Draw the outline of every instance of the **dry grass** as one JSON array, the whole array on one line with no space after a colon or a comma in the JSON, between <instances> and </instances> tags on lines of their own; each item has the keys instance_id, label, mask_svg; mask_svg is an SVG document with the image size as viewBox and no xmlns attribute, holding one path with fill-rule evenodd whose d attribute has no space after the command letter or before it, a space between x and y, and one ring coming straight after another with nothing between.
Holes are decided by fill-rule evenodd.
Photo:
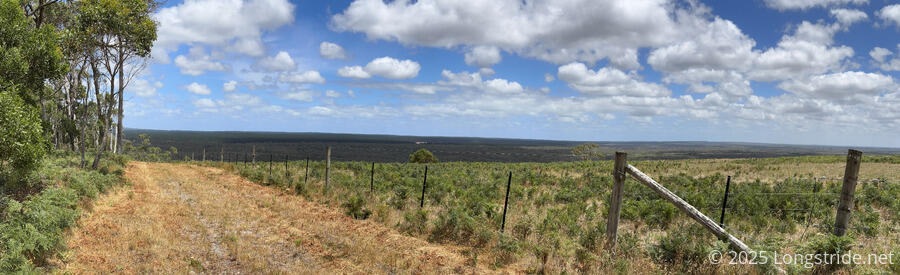
<instances>
[{"instance_id":1,"label":"dry grass","mask_svg":"<svg viewBox=\"0 0 900 275\"><path fill-rule=\"evenodd\" d=\"M133 162L128 168L126 176L134 187L120 189L98 199L93 211L84 215L67 242L71 250L61 261L61 272L88 273L120 272L125 273L275 273L301 274L342 273L366 274L371 273L487 273L483 266L471 266L456 248L436 245L398 233L374 222L353 220L337 211L279 190L254 184L219 169L195 166Z\"/></svg>"}]
</instances>

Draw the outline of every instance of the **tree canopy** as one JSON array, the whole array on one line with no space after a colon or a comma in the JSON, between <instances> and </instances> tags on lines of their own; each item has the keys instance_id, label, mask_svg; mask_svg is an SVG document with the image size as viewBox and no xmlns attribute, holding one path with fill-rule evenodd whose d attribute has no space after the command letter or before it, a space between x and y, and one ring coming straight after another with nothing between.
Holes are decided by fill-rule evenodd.
<instances>
[{"instance_id":1,"label":"tree canopy","mask_svg":"<svg viewBox=\"0 0 900 275\"><path fill-rule=\"evenodd\" d=\"M438 160L431 152L426 149L422 148L410 155L409 159L409 163L436 163L439 161Z\"/></svg>"},{"instance_id":2,"label":"tree canopy","mask_svg":"<svg viewBox=\"0 0 900 275\"><path fill-rule=\"evenodd\" d=\"M576 157L577 159L582 160L597 160L602 159L604 155L600 151L600 146L594 143L585 143L580 145L573 147L572 151L572 155Z\"/></svg>"}]
</instances>

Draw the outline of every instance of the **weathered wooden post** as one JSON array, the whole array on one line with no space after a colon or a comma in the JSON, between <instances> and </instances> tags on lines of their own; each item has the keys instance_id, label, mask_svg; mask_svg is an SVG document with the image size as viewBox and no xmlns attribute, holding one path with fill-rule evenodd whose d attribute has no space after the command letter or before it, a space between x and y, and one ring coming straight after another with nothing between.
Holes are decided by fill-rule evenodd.
<instances>
[{"instance_id":1,"label":"weathered wooden post","mask_svg":"<svg viewBox=\"0 0 900 275\"><path fill-rule=\"evenodd\" d=\"M285 177L285 181L286 183L289 178L290 180L290 176L288 166L287 155L284 155L284 161Z\"/></svg>"},{"instance_id":2,"label":"weathered wooden post","mask_svg":"<svg viewBox=\"0 0 900 275\"><path fill-rule=\"evenodd\" d=\"M508 182L507 184L505 200L504 204L502 220L501 227L501 233L503 233L505 229L506 216L507 212L508 203L510 191L511 184L512 172L509 172Z\"/></svg>"},{"instance_id":3,"label":"weathered wooden post","mask_svg":"<svg viewBox=\"0 0 900 275\"><path fill-rule=\"evenodd\" d=\"M307 184L308 180L309 162L309 158L307 155L306 160L306 168L305 172L304 185Z\"/></svg>"},{"instance_id":4,"label":"weathered wooden post","mask_svg":"<svg viewBox=\"0 0 900 275\"><path fill-rule=\"evenodd\" d=\"M329 184L330 178L331 155L331 147L327 145L326 152L326 167L325 184L325 188L327 189Z\"/></svg>"},{"instance_id":5,"label":"weathered wooden post","mask_svg":"<svg viewBox=\"0 0 900 275\"><path fill-rule=\"evenodd\" d=\"M204 146L202 154L202 161L205 162L206 160L206 151Z\"/></svg>"},{"instance_id":6,"label":"weathered wooden post","mask_svg":"<svg viewBox=\"0 0 900 275\"><path fill-rule=\"evenodd\" d=\"M615 247L617 235L618 223L620 216L624 185L626 176L625 169L627 158L627 154L623 152L616 152L613 174L613 178L614 180L609 200L609 210L607 220L607 243L608 247L613 248Z\"/></svg>"},{"instance_id":7,"label":"weathered wooden post","mask_svg":"<svg viewBox=\"0 0 900 275\"><path fill-rule=\"evenodd\" d=\"M858 178L858 174L861 161L862 152L857 150L849 149L847 157L845 172L843 179L843 184L835 221L834 230L833 234L837 236L843 236L846 232L847 225L849 221L854 199L854 194Z\"/></svg>"},{"instance_id":8,"label":"weathered wooden post","mask_svg":"<svg viewBox=\"0 0 900 275\"><path fill-rule=\"evenodd\" d=\"M221 147L220 156L220 162L224 162L224 147Z\"/></svg>"},{"instance_id":9,"label":"weathered wooden post","mask_svg":"<svg viewBox=\"0 0 900 275\"><path fill-rule=\"evenodd\" d=\"M428 166L426 164L425 169L425 171L424 175L422 191L420 202L420 208L423 208L424 206L424 200L427 183Z\"/></svg>"},{"instance_id":10,"label":"weathered wooden post","mask_svg":"<svg viewBox=\"0 0 900 275\"><path fill-rule=\"evenodd\" d=\"M725 213L727 205L727 201L729 193L730 186L731 176L728 176L727 179L726 183L726 187L722 205L720 219L720 226L724 228L724 223Z\"/></svg>"},{"instance_id":11,"label":"weathered wooden post","mask_svg":"<svg viewBox=\"0 0 900 275\"><path fill-rule=\"evenodd\" d=\"M374 193L374 180L375 166L375 162L372 162L371 174L370 181L370 193Z\"/></svg>"},{"instance_id":12,"label":"weathered wooden post","mask_svg":"<svg viewBox=\"0 0 900 275\"><path fill-rule=\"evenodd\" d=\"M194 159L194 152L192 152L191 155L191 161L194 161L195 157Z\"/></svg>"},{"instance_id":13,"label":"weathered wooden post","mask_svg":"<svg viewBox=\"0 0 900 275\"><path fill-rule=\"evenodd\" d=\"M271 181L272 174L272 170L273 156L274 155L270 154L269 167L268 172L268 176L266 184L268 184L269 181Z\"/></svg>"},{"instance_id":14,"label":"weathered wooden post","mask_svg":"<svg viewBox=\"0 0 900 275\"><path fill-rule=\"evenodd\" d=\"M256 155L255 144L252 148L252 164L255 165L256 163Z\"/></svg>"}]
</instances>

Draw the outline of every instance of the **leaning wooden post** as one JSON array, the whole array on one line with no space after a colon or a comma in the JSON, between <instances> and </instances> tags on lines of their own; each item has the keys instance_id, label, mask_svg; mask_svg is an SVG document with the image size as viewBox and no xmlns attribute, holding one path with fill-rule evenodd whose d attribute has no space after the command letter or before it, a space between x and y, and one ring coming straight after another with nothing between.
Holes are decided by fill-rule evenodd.
<instances>
[{"instance_id":1,"label":"leaning wooden post","mask_svg":"<svg viewBox=\"0 0 900 275\"><path fill-rule=\"evenodd\" d=\"M625 170L627 158L627 153L621 152L615 152L615 161L613 173L613 178L614 180L609 200L609 208L607 220L607 245L611 248L615 247L617 235L618 224L620 216L624 185L626 177Z\"/></svg>"},{"instance_id":2,"label":"leaning wooden post","mask_svg":"<svg viewBox=\"0 0 900 275\"><path fill-rule=\"evenodd\" d=\"M331 147L327 145L326 158L326 168L325 183L325 187L327 190L329 183L330 179L331 153Z\"/></svg>"},{"instance_id":3,"label":"leaning wooden post","mask_svg":"<svg viewBox=\"0 0 900 275\"><path fill-rule=\"evenodd\" d=\"M427 181L428 167L426 164L425 168L425 172L423 182L422 192L420 202L420 208L423 208L424 206L425 190L426 192Z\"/></svg>"},{"instance_id":4,"label":"leaning wooden post","mask_svg":"<svg viewBox=\"0 0 900 275\"><path fill-rule=\"evenodd\" d=\"M840 200L838 205L833 234L837 236L841 236L845 235L853 204L855 188L857 183L862 153L863 152L851 149L848 152L844 177Z\"/></svg>"},{"instance_id":5,"label":"leaning wooden post","mask_svg":"<svg viewBox=\"0 0 900 275\"><path fill-rule=\"evenodd\" d=\"M511 184L512 172L509 172L508 182L506 190L505 202L504 203L503 213L501 227L501 233L503 233L505 229L506 216L507 212L508 203L510 191Z\"/></svg>"},{"instance_id":6,"label":"leaning wooden post","mask_svg":"<svg viewBox=\"0 0 900 275\"><path fill-rule=\"evenodd\" d=\"M375 166L375 162L372 162L371 174L370 181L370 193L374 193L374 180Z\"/></svg>"}]
</instances>

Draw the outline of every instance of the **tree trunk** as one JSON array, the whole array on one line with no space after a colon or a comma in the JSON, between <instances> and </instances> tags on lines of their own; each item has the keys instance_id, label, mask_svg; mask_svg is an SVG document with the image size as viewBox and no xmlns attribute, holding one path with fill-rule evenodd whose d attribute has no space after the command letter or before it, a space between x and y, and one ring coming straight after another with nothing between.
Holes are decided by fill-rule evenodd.
<instances>
[{"instance_id":1,"label":"tree trunk","mask_svg":"<svg viewBox=\"0 0 900 275\"><path fill-rule=\"evenodd\" d=\"M106 124L107 120L103 116L102 104L102 100L100 91L99 78L99 72L94 61L91 65L93 73L94 89L97 103L97 107L98 127L99 128L98 135L97 152L94 158L94 160L91 166L91 169L96 170L99 166L99 162L102 155L105 150L106 136L107 129ZM111 83L115 81L111 81Z\"/></svg>"},{"instance_id":2,"label":"tree trunk","mask_svg":"<svg viewBox=\"0 0 900 275\"><path fill-rule=\"evenodd\" d=\"M119 78L118 91L118 106L117 119L118 117L117 126L115 148L115 153L120 154L123 152L121 147L123 138L123 124L124 116L123 112L124 92L124 70L123 66L124 62L121 48L118 52L119 57L118 62L118 74Z\"/></svg>"}]
</instances>

